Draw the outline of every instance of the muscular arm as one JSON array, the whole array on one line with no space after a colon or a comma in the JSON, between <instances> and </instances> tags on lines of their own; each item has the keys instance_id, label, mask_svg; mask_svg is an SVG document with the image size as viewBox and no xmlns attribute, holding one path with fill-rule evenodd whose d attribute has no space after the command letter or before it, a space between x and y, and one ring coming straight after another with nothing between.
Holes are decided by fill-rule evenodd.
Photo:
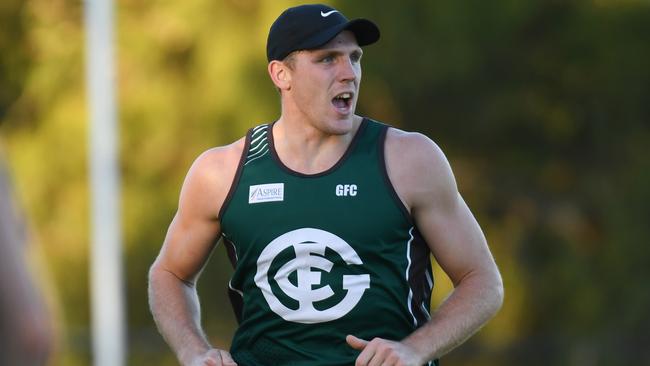
<instances>
[{"instance_id":1,"label":"muscular arm","mask_svg":"<svg viewBox=\"0 0 650 366\"><path fill-rule=\"evenodd\" d=\"M200 322L200 307L195 285L200 273L210 254L221 232L220 225L217 217L221 204L224 200L235 172L242 146L241 141L230 146L211 150L203 154L197 159L188 173L181 191L178 210L169 228L162 248L149 273L149 296L150 308L160 332L173 350L183 365L234 365L227 352L213 349L204 335Z\"/></svg>"},{"instance_id":2,"label":"muscular arm","mask_svg":"<svg viewBox=\"0 0 650 366\"><path fill-rule=\"evenodd\" d=\"M440 357L462 343L482 327L500 309L503 299L503 287L501 277L480 227L458 191L454 177L443 153L434 143L424 136L410 134L401 138L410 140L415 153L415 171L422 172L422 183L412 186L407 186L407 203L419 229L428 243L433 254L439 264L451 280L454 286L453 292L435 311L430 322L403 341L423 355L425 360Z\"/></svg>"},{"instance_id":3,"label":"muscular arm","mask_svg":"<svg viewBox=\"0 0 650 366\"><path fill-rule=\"evenodd\" d=\"M434 312L430 321L399 343L378 339L366 344L356 338L348 340L353 347L364 350L357 365L374 364L376 355L385 360L387 365L399 364L390 360L401 360L406 365L421 365L432 359L438 358L462 343L482 327L499 309L503 300L503 286L499 272L487 245L484 235L473 215L458 192L455 180L444 154L434 143L423 135L403 132L391 128L386 139L386 161L390 178L402 200L409 210L438 263L454 284L454 291ZM364 353L372 354L366 357Z\"/></svg>"}]
</instances>

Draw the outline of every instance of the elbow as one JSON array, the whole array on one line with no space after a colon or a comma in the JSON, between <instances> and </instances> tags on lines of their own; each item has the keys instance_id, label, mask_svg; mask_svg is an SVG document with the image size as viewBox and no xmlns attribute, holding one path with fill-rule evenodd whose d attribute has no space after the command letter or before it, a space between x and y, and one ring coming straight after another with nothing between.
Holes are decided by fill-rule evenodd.
<instances>
[{"instance_id":1,"label":"elbow","mask_svg":"<svg viewBox=\"0 0 650 366\"><path fill-rule=\"evenodd\" d=\"M148 273L148 288L150 296L158 287L164 287L171 283L175 284L179 283L191 288L195 288L195 278L189 279L189 280L178 274L164 265L156 261L151 266Z\"/></svg>"},{"instance_id":2,"label":"elbow","mask_svg":"<svg viewBox=\"0 0 650 366\"><path fill-rule=\"evenodd\" d=\"M153 288L156 282L156 280L159 275L160 269L156 262L154 262L150 268L148 272L147 280L148 290L150 294Z\"/></svg>"},{"instance_id":3,"label":"elbow","mask_svg":"<svg viewBox=\"0 0 650 366\"><path fill-rule=\"evenodd\" d=\"M157 259L150 267L148 273L148 287L150 291L158 285L162 281L164 282L170 274L174 273L170 271Z\"/></svg>"},{"instance_id":4,"label":"elbow","mask_svg":"<svg viewBox=\"0 0 650 366\"><path fill-rule=\"evenodd\" d=\"M157 289L160 285L161 279L162 274L163 276L163 270L158 262L154 262L150 268L148 273L147 282L147 287L150 304L157 291Z\"/></svg>"},{"instance_id":5,"label":"elbow","mask_svg":"<svg viewBox=\"0 0 650 366\"><path fill-rule=\"evenodd\" d=\"M157 262L153 263L149 269L148 274L148 278L147 276L149 286L151 286L152 282L155 281L155 280L158 275L160 271L160 267Z\"/></svg>"},{"instance_id":6,"label":"elbow","mask_svg":"<svg viewBox=\"0 0 650 366\"><path fill-rule=\"evenodd\" d=\"M492 285L490 286L491 290L491 302L493 311L493 315L496 315L502 307L504 302L504 286L502 278L498 272L497 272L493 281Z\"/></svg>"}]
</instances>

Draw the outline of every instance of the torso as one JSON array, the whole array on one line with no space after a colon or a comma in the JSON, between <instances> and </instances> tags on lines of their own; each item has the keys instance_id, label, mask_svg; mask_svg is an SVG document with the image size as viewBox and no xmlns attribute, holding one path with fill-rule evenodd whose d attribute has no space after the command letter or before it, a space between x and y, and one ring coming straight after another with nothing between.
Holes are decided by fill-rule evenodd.
<instances>
[{"instance_id":1,"label":"torso","mask_svg":"<svg viewBox=\"0 0 650 366\"><path fill-rule=\"evenodd\" d=\"M374 338L401 339L427 320L432 281L428 249L419 236L403 200L393 187L385 163L384 142L388 127L365 119L343 156L330 168L315 174L305 174L291 170L279 159L268 124L250 130L244 142L231 187L224 196L219 218L223 235L235 269L230 285L232 298L241 323L233 341L232 355L240 365L314 365L350 365L358 353L345 344L345 335L351 334L368 339ZM401 169L393 170L393 174L401 174Z\"/></svg>"}]
</instances>

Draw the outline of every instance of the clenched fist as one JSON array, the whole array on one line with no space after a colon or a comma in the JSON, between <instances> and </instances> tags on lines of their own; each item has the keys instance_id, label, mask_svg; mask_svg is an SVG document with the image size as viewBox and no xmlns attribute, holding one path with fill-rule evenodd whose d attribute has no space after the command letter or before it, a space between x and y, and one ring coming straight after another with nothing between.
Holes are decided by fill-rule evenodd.
<instances>
[{"instance_id":1,"label":"clenched fist","mask_svg":"<svg viewBox=\"0 0 650 366\"><path fill-rule=\"evenodd\" d=\"M238 366L233 360L231 356L228 351L216 349L211 349L205 353L194 358L189 366Z\"/></svg>"},{"instance_id":2,"label":"clenched fist","mask_svg":"<svg viewBox=\"0 0 650 366\"><path fill-rule=\"evenodd\" d=\"M354 349L361 351L360 355L356 358L355 366L420 366L424 363L413 349L400 342L393 341L380 338L375 338L369 342L351 335L346 336L347 343Z\"/></svg>"}]
</instances>

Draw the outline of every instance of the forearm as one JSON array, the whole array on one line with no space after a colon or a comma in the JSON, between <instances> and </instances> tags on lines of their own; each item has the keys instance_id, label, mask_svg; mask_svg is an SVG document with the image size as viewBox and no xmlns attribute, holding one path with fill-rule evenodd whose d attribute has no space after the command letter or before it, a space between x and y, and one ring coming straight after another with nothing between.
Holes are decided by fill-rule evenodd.
<instances>
[{"instance_id":1,"label":"forearm","mask_svg":"<svg viewBox=\"0 0 650 366\"><path fill-rule=\"evenodd\" d=\"M181 280L169 271L153 266L149 275L149 301L152 314L161 334L176 354L179 360L183 365L187 364L196 356L207 351L212 348L204 335L200 322L200 306L196 288L191 284Z\"/></svg>"},{"instance_id":2,"label":"forearm","mask_svg":"<svg viewBox=\"0 0 650 366\"><path fill-rule=\"evenodd\" d=\"M449 296L436 310L432 315L431 320L408 337L402 341L422 356L423 363L442 356L461 344L480 329L485 323L495 315L500 308L503 300L503 287L499 275L486 278L478 275L467 275L458 285Z\"/></svg>"}]
</instances>

